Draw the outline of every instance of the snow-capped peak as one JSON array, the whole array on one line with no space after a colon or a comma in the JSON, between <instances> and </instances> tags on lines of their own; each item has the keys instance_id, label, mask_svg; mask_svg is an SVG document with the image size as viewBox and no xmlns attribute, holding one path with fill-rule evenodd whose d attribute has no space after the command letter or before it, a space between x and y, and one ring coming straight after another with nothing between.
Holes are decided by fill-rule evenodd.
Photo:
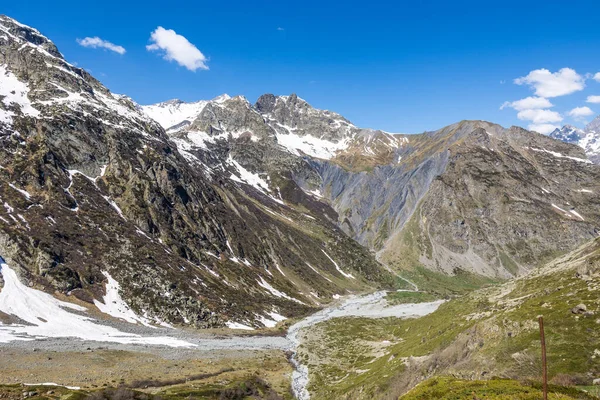
<instances>
[{"instance_id":1,"label":"snow-capped peak","mask_svg":"<svg viewBox=\"0 0 600 400\"><path fill-rule=\"evenodd\" d=\"M561 128L558 128L549 134L550 137L566 142L571 143L577 143L585 133L583 130L578 128L571 125L566 125Z\"/></svg>"},{"instance_id":2,"label":"snow-capped peak","mask_svg":"<svg viewBox=\"0 0 600 400\"><path fill-rule=\"evenodd\" d=\"M554 131L548 136L569 143L576 144L583 148L590 159L596 163L600 163L600 116L598 116L583 129L577 128L570 125L566 125L561 128Z\"/></svg>"},{"instance_id":3,"label":"snow-capped peak","mask_svg":"<svg viewBox=\"0 0 600 400\"><path fill-rule=\"evenodd\" d=\"M227 94L223 94L210 100L201 100L193 102L185 102L178 99L174 99L151 105L141 106L142 111L151 118L158 122L165 130L177 126L179 127L191 124L199 115L206 106L210 102L220 104L232 98Z\"/></svg>"},{"instance_id":4,"label":"snow-capped peak","mask_svg":"<svg viewBox=\"0 0 600 400\"><path fill-rule=\"evenodd\" d=\"M221 103L230 99L232 97L227 94L223 94L216 97L211 100L212 102Z\"/></svg>"}]
</instances>

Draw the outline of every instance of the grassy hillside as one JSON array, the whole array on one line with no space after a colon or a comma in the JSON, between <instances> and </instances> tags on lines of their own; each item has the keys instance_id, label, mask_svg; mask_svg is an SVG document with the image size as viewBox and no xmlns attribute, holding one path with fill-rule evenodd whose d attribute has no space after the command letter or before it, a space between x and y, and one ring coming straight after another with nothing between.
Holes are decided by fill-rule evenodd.
<instances>
[{"instance_id":1,"label":"grassy hillside","mask_svg":"<svg viewBox=\"0 0 600 400\"><path fill-rule=\"evenodd\" d=\"M332 320L314 327L306 336L299 354L309 366L311 373L310 388L318 399L396 399L420 382L431 377L450 374L463 379L480 380L495 377L538 380L541 375L540 345L537 318L542 314L545 320L550 380L564 386L589 385L600 373L600 238L546 265L528 276L493 287L484 288L445 303L434 313L422 318L410 320L388 319L375 320L352 318ZM585 310L576 310L579 304L585 305Z\"/></svg>"}]
</instances>

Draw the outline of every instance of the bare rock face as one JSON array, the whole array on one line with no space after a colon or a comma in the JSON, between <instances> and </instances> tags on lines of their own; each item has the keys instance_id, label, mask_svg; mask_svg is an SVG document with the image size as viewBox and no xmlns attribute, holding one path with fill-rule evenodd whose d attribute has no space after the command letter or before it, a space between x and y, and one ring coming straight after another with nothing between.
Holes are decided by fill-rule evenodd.
<instances>
[{"instance_id":1,"label":"bare rock face","mask_svg":"<svg viewBox=\"0 0 600 400\"><path fill-rule=\"evenodd\" d=\"M587 312L587 308L585 304L580 304L576 306L570 311L574 314L583 314Z\"/></svg>"},{"instance_id":2,"label":"bare rock face","mask_svg":"<svg viewBox=\"0 0 600 400\"><path fill-rule=\"evenodd\" d=\"M585 131L589 132L593 131L596 132L600 132L600 116L597 116L597 117L585 127Z\"/></svg>"},{"instance_id":3,"label":"bare rock face","mask_svg":"<svg viewBox=\"0 0 600 400\"><path fill-rule=\"evenodd\" d=\"M289 317L306 313L346 291L385 286L391 279L369 252L335 226L336 212L324 202L310 201L302 206L283 201L279 190L250 166L262 156L252 151L252 143L264 152L276 142L271 130L245 100L221 98L203 108L203 117L183 126L210 127L207 138L215 153L195 137L176 131L170 135L129 98L111 93L89 74L65 61L52 42L34 29L4 16L0 18L0 199L0 254L18 273L21 280L37 288L67 293L87 302L103 298L106 271L120 283L123 297L135 312L154 320L205 327L221 326L233 321L260 328L273 312ZM289 179L286 190L307 196ZM292 166L305 161L298 158L285 162ZM217 107L218 102L227 102L227 107Z\"/></svg>"}]
</instances>

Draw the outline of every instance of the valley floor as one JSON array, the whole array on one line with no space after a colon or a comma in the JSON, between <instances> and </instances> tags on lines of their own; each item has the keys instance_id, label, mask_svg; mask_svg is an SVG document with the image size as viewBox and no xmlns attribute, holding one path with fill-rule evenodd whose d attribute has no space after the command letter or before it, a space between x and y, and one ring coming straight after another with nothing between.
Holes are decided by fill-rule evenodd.
<instances>
[{"instance_id":1,"label":"valley floor","mask_svg":"<svg viewBox=\"0 0 600 400\"><path fill-rule=\"evenodd\" d=\"M290 326L288 321L259 335L255 332L234 334L229 330L218 330L203 332L188 330L144 327L115 320L95 321L90 327L99 326L111 328L128 338L132 335L137 338L135 343L119 343L118 337L110 336L110 343L57 336L41 338L11 334L11 329L21 326L5 316L0 331L7 334L0 346L0 384L30 384L53 383L89 391L116 386L164 395L182 390L211 391L201 395L195 392L201 399L218 397L225 391L256 386L256 382L268 389L265 393L274 398L309 398L306 388L309 376L305 365L295 359L294 353L300 342L299 333L310 331L310 327L332 319L354 316L369 318L422 316L433 312L442 302L437 300L418 304L388 304L385 292L349 297ZM160 345L153 339L161 339L164 344Z\"/></svg>"},{"instance_id":2,"label":"valley floor","mask_svg":"<svg viewBox=\"0 0 600 400\"><path fill-rule=\"evenodd\" d=\"M29 348L0 348L0 375L3 384L18 384L25 392L30 390L20 384L30 384L53 383L87 391L94 391L109 387L122 387L159 395L173 394L181 390L209 391L206 398L218 398L221 392L238 386L251 379L258 379L284 398L291 398L290 389L290 377L292 368L284 352L280 350L197 350L157 349L150 346L135 351L116 349L98 344L81 342L73 349L66 348L53 350L45 349L43 345Z\"/></svg>"},{"instance_id":3,"label":"valley floor","mask_svg":"<svg viewBox=\"0 0 600 400\"><path fill-rule=\"evenodd\" d=\"M134 334L144 338L167 337L171 346L144 344L98 342L57 337L15 340L0 344L0 384L37 384L47 382L79 387L87 393L110 387L141 391L144 396L159 395L164 398L246 398L250 396L274 399L387 399L469 398L494 399L532 399L539 395L540 362L537 317L542 314L546 322L549 369L554 399L590 399L599 392L591 385L600 375L599 323L600 243L598 239L520 278L500 285L484 288L448 301L435 300L431 294L406 291L350 296L300 321L286 321L258 336L257 332L232 334L231 330L203 332L188 330L145 327L112 320L111 327L126 334ZM19 392L19 398L28 397L27 386L5 386L3 390ZM0 330L10 327L6 314ZM444 397L437 394L455 392L456 397ZM84 396L74 388L71 393Z\"/></svg>"}]
</instances>

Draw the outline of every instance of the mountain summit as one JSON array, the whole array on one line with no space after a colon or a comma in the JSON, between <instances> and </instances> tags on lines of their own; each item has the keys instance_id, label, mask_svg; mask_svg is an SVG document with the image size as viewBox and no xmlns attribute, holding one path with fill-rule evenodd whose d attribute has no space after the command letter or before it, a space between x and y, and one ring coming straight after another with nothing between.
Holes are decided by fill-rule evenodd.
<instances>
[{"instance_id":1,"label":"mountain summit","mask_svg":"<svg viewBox=\"0 0 600 400\"><path fill-rule=\"evenodd\" d=\"M570 125L566 125L550 133L550 137L570 143L576 144L583 148L590 159L591 160L596 163L600 163L600 116L598 116L583 129L576 128Z\"/></svg>"}]
</instances>

